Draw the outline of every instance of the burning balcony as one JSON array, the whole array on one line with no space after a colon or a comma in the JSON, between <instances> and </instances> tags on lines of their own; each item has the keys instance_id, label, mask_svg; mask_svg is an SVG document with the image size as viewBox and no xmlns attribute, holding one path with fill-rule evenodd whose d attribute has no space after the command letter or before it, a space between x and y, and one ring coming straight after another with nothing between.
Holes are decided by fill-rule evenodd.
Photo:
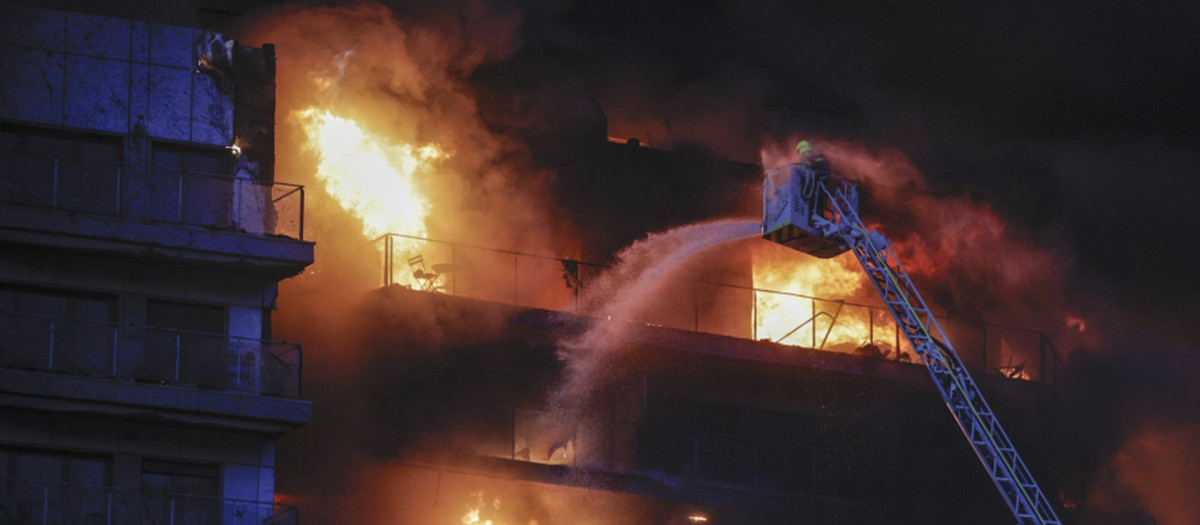
<instances>
[{"instance_id":1,"label":"burning balcony","mask_svg":"<svg viewBox=\"0 0 1200 525\"><path fill-rule=\"evenodd\" d=\"M298 399L300 392L301 348L298 344L162 328L7 312L0 312L0 367L149 385L169 385L202 390Z\"/></svg>"},{"instance_id":2,"label":"burning balcony","mask_svg":"<svg viewBox=\"0 0 1200 525\"><path fill-rule=\"evenodd\" d=\"M112 487L69 484L0 478L0 521L19 524L46 525L69 523L124 524L142 524L181 523L201 525L294 525L298 523L298 510L293 506L277 503L215 498L194 495L144 491L130 491Z\"/></svg>"},{"instance_id":3,"label":"burning balcony","mask_svg":"<svg viewBox=\"0 0 1200 525\"><path fill-rule=\"evenodd\" d=\"M620 320L641 324L861 356L866 358L916 364L916 355L882 303L873 304L776 289L807 275L760 275L756 266L752 283L740 284L708 278L678 279L666 285L654 300L660 306L647 312L644 318ZM603 265L564 258L475 246L398 234L388 234L375 241L383 257L383 284L532 308L579 313L590 291L589 285L605 270ZM1046 332L1001 324L965 320L945 315L936 316L951 337L968 367L993 375L1060 385L1065 381L1065 365ZM859 278L834 267L838 279ZM817 273L831 274L828 267Z\"/></svg>"}]
</instances>

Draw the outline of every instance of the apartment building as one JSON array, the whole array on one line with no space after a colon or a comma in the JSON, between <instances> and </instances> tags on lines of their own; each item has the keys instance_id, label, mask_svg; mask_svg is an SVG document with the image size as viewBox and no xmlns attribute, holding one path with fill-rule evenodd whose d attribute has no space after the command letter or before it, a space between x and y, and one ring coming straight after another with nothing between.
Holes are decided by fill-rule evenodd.
<instances>
[{"instance_id":1,"label":"apartment building","mask_svg":"<svg viewBox=\"0 0 1200 525\"><path fill-rule=\"evenodd\" d=\"M301 346L271 339L271 322L279 281L302 272L313 260L313 243L304 240L304 188L277 180L274 167L274 49L251 48L204 30L28 7L10 10L0 22L0 469L0 523L292 523L296 510L273 502L277 438L309 421L312 404L300 398Z\"/></svg>"}]
</instances>

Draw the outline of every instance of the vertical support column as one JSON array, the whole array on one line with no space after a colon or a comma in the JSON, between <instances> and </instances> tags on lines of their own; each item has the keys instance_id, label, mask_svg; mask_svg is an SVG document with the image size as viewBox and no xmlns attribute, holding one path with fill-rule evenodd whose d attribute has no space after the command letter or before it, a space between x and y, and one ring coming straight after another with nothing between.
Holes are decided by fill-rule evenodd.
<instances>
[{"instance_id":1,"label":"vertical support column","mask_svg":"<svg viewBox=\"0 0 1200 525\"><path fill-rule=\"evenodd\" d=\"M304 240L305 212L305 190L302 186L299 191L300 192L299 231L299 240Z\"/></svg>"},{"instance_id":2,"label":"vertical support column","mask_svg":"<svg viewBox=\"0 0 1200 525\"><path fill-rule=\"evenodd\" d=\"M58 186L59 164L60 159L54 158L53 164L52 183L52 207L58 207Z\"/></svg>"},{"instance_id":3,"label":"vertical support column","mask_svg":"<svg viewBox=\"0 0 1200 525\"><path fill-rule=\"evenodd\" d=\"M382 262L383 266L382 270L383 278L383 285L385 288L391 285L392 281L392 250L391 246L392 242L392 237L390 233L383 236L383 247Z\"/></svg>"},{"instance_id":4,"label":"vertical support column","mask_svg":"<svg viewBox=\"0 0 1200 525\"><path fill-rule=\"evenodd\" d=\"M112 348L111 371L111 377L116 378L117 374L117 363L119 352L119 328L115 325L112 329Z\"/></svg>"},{"instance_id":5,"label":"vertical support column","mask_svg":"<svg viewBox=\"0 0 1200 525\"><path fill-rule=\"evenodd\" d=\"M758 342L758 319L757 296L757 290L752 288L752 339Z\"/></svg>"},{"instance_id":6,"label":"vertical support column","mask_svg":"<svg viewBox=\"0 0 1200 525\"><path fill-rule=\"evenodd\" d=\"M177 214L177 222L183 223L182 222L183 209L182 208L184 200L183 191L183 179L184 175L182 171L179 171L177 178Z\"/></svg>"},{"instance_id":7,"label":"vertical support column","mask_svg":"<svg viewBox=\"0 0 1200 525\"><path fill-rule=\"evenodd\" d=\"M48 370L54 370L54 353L56 330L55 320L51 319L50 322L49 345L48 352Z\"/></svg>"},{"instance_id":8,"label":"vertical support column","mask_svg":"<svg viewBox=\"0 0 1200 525\"><path fill-rule=\"evenodd\" d=\"M869 320L869 338L870 344L874 345L874 313L872 308L867 307L867 311Z\"/></svg>"},{"instance_id":9,"label":"vertical support column","mask_svg":"<svg viewBox=\"0 0 1200 525\"><path fill-rule=\"evenodd\" d=\"M816 314L817 314L815 302L815 299L810 299L811 327L811 344L810 348L816 349L816 325L817 319Z\"/></svg>"},{"instance_id":10,"label":"vertical support column","mask_svg":"<svg viewBox=\"0 0 1200 525\"><path fill-rule=\"evenodd\" d=\"M122 187L122 180L124 173L123 165L118 165L116 169L116 186L115 201L114 214L121 217Z\"/></svg>"}]
</instances>

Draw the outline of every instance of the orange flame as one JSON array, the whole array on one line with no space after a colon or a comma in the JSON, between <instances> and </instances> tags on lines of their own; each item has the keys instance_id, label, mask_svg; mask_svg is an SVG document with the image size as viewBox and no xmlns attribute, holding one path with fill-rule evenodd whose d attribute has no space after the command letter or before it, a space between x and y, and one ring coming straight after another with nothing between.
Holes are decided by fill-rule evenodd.
<instances>
[{"instance_id":1,"label":"orange flame","mask_svg":"<svg viewBox=\"0 0 1200 525\"><path fill-rule=\"evenodd\" d=\"M805 256L772 256L756 252L753 257L753 286L758 289L775 291L806 296L800 297L778 293L760 292L756 294L756 338L794 345L813 346L814 334L817 346L824 338L824 333L837 309L836 302L811 298L840 298L853 297L864 285L863 278L852 264L855 260L842 257L831 259L817 259ZM853 319L841 311L830 333L826 346L847 342L859 342L868 340L868 329L865 315L860 319Z\"/></svg>"},{"instance_id":2,"label":"orange flame","mask_svg":"<svg viewBox=\"0 0 1200 525\"><path fill-rule=\"evenodd\" d=\"M402 233L417 236L427 236L426 221L432 207L428 197L421 192L420 179L433 173L439 160L448 156L438 144L419 146L394 142L366 131L356 121L313 107L295 113L307 138L306 147L317 155L319 161L316 176L339 205L362 222L362 234L370 240L387 233Z\"/></svg>"},{"instance_id":3,"label":"orange flame","mask_svg":"<svg viewBox=\"0 0 1200 525\"><path fill-rule=\"evenodd\" d=\"M852 352L871 342L895 359L896 327L887 310L843 303L871 295L870 284L855 259L849 253L830 259L820 259L772 248L754 253L752 259L753 288L761 290L755 294L754 328L756 338L790 345L848 352ZM906 349L899 358L911 360L914 356Z\"/></svg>"},{"instance_id":4,"label":"orange flame","mask_svg":"<svg viewBox=\"0 0 1200 525\"><path fill-rule=\"evenodd\" d=\"M467 507L467 511L460 520L463 525L504 525L504 522L498 522L493 519L484 519L481 515L483 510L488 508L483 491L473 492L470 496L471 502ZM498 497L491 501L492 512L500 511L501 501Z\"/></svg>"}]
</instances>

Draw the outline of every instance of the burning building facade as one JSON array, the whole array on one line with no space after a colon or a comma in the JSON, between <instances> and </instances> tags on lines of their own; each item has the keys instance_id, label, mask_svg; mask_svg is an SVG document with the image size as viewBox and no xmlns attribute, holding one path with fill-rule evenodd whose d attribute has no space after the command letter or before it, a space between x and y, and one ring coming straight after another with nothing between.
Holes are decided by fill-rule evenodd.
<instances>
[{"instance_id":1,"label":"burning building facade","mask_svg":"<svg viewBox=\"0 0 1200 525\"><path fill-rule=\"evenodd\" d=\"M160 24L34 8L18 8L6 14L0 36L0 287L0 521L15 523L286 523L296 520L294 509L274 503L276 439L310 420L310 403L300 399L301 346L272 339L271 320L280 280L298 274L313 261L313 243L304 240L304 189L274 180L274 52L270 47L250 48L215 33Z\"/></svg>"},{"instance_id":2,"label":"burning building facade","mask_svg":"<svg viewBox=\"0 0 1200 525\"><path fill-rule=\"evenodd\" d=\"M761 167L722 159L706 147L670 140L672 125L664 121L645 140L670 150L612 138L605 110L583 90L541 84L529 72L495 65L515 51L514 19L482 2L467 16L408 23L381 5L287 10L258 22L255 50L203 31L56 12L24 11L5 29L3 102L5 168L3 309L12 343L4 343L4 416L0 444L6 505L34 522L75 509L125 522L126 510L224 523L293 516L269 503L277 489L319 523L532 523L1008 522L1009 516L885 311L864 298L863 277L844 260L817 267L744 242L718 254L705 253L647 297L637 317L588 308L605 259L647 233L710 217L758 215ZM1006 329L967 323L951 335L1043 485L1052 492L1063 485L1055 464L1056 382L1061 365L1039 332L1020 345ZM608 322L623 326L588 370L585 397L569 389L576 366L561 344ZM308 196L323 220L304 235L302 192L275 180L274 120L279 123L279 169L321 189ZM275 445L278 436L310 421L309 404L298 397L299 347L271 340L271 325L307 344L305 396L317 403L311 425ZM304 278L283 283L292 302L271 321L278 283L312 263L313 238L330 248ZM855 124L862 116L840 105L822 118ZM275 113L273 53L265 42L279 43L279 105ZM374 262L383 253L385 288L357 294L380 283ZM788 133L808 122L786 121Z\"/></svg>"},{"instance_id":3,"label":"burning building facade","mask_svg":"<svg viewBox=\"0 0 1200 525\"><path fill-rule=\"evenodd\" d=\"M323 421L307 439L344 440L342 468L355 464L344 492L296 478L287 484L315 515L326 520L438 523L689 523L702 518L711 523L758 524L802 519L816 523L917 523L942 522L1007 523L1012 519L919 365L878 356L825 351L635 322L601 319L393 286L373 293L354 307L351 332L359 334L353 371L314 394L320 402L349 408L337 417L336 431ZM1063 444L1055 438L1062 409L1053 384L1004 377L994 372L981 378L981 385L1047 490L1058 491L1063 481L1057 468ZM619 325L602 358L582 365L563 351L561 342L611 323ZM585 369L587 394L581 398L561 395L578 389L571 376ZM320 449L337 456L339 447Z\"/></svg>"}]
</instances>

